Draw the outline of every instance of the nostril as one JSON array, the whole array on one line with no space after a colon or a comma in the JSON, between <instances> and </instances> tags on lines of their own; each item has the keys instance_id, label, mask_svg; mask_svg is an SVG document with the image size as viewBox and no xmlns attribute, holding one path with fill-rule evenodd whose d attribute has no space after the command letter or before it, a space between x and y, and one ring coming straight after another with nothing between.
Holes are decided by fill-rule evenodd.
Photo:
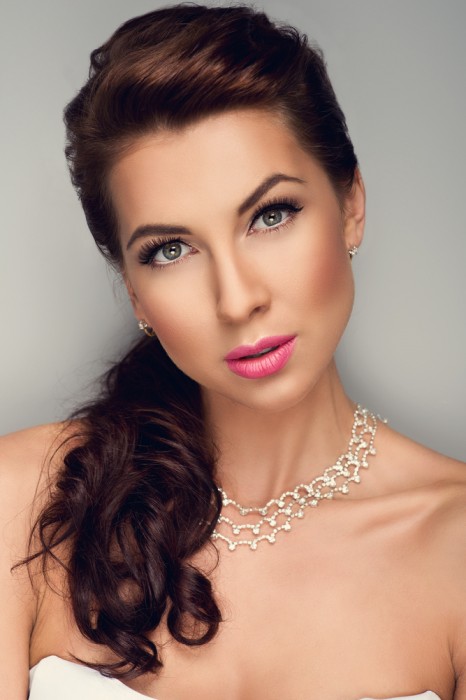
<instances>
[{"instance_id":1,"label":"nostril","mask_svg":"<svg viewBox=\"0 0 466 700\"><path fill-rule=\"evenodd\" d=\"M254 316L267 310L270 304L270 295L266 285L261 282L257 275L245 277L244 271L240 271L235 268L234 272L230 269L228 275L224 274L223 278L218 280L218 303L217 301L218 314L221 319L233 322L242 322Z\"/></svg>"}]
</instances>

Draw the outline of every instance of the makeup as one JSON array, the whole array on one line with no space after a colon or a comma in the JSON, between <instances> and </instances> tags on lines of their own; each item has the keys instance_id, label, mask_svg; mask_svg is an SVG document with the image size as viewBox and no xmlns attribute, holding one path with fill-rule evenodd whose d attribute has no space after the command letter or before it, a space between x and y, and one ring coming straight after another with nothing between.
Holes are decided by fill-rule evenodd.
<instances>
[{"instance_id":1,"label":"makeup","mask_svg":"<svg viewBox=\"0 0 466 700\"><path fill-rule=\"evenodd\" d=\"M146 235L152 235L156 237L142 245L138 254L138 260L143 265L148 265L153 268L169 267L184 260L196 252L191 244L174 234L156 234L157 229L164 230L182 230L183 227L171 225L154 225L141 226L135 232L127 245L128 249L135 240ZM294 198L276 197L268 200L256 209L249 225L250 233L262 233L275 232L289 226L293 221L295 217L303 208ZM157 255L169 244L179 247L179 256L157 259ZM266 214L278 214L277 222L262 226L258 225ZM190 232L187 228L185 234ZM185 248L184 255L182 248Z\"/></svg>"},{"instance_id":2,"label":"makeup","mask_svg":"<svg viewBox=\"0 0 466 700\"><path fill-rule=\"evenodd\" d=\"M288 362L293 352L296 341L296 336L276 336L263 338L254 345L240 346L233 350L225 356L225 360L230 370L239 376L248 379L258 379L266 377L276 373L282 369Z\"/></svg>"}]
</instances>

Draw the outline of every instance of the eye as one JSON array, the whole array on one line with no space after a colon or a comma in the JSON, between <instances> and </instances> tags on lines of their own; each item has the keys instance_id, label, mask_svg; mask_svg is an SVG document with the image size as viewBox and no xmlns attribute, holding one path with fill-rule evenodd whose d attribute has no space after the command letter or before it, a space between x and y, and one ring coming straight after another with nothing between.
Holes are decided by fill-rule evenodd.
<instances>
[{"instance_id":1,"label":"eye","mask_svg":"<svg viewBox=\"0 0 466 700\"><path fill-rule=\"evenodd\" d=\"M142 246L138 256L141 264L148 265L155 267L159 267L168 266L180 262L192 252L192 247L182 241L175 239L170 239L165 241L152 241Z\"/></svg>"},{"instance_id":2,"label":"eye","mask_svg":"<svg viewBox=\"0 0 466 700\"><path fill-rule=\"evenodd\" d=\"M265 204L254 216L251 227L253 231L274 229L279 228L283 225L288 224L302 208L295 203L290 201L280 201L280 202Z\"/></svg>"},{"instance_id":3,"label":"eye","mask_svg":"<svg viewBox=\"0 0 466 700\"><path fill-rule=\"evenodd\" d=\"M261 215L260 219L260 223L263 222L266 227L271 227L281 223L286 215L285 210L276 209L272 209Z\"/></svg>"},{"instance_id":4,"label":"eye","mask_svg":"<svg viewBox=\"0 0 466 700\"><path fill-rule=\"evenodd\" d=\"M171 241L171 242L163 244L157 251L153 258L154 261L164 264L168 262L172 262L182 257L184 251L182 250L185 248L189 249L190 247L180 241Z\"/></svg>"}]
</instances>

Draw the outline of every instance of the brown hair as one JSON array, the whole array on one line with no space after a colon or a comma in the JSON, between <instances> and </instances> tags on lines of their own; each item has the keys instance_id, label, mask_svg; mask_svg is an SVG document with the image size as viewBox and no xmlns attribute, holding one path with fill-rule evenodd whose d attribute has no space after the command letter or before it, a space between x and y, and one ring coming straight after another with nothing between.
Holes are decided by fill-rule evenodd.
<instances>
[{"instance_id":1,"label":"brown hair","mask_svg":"<svg viewBox=\"0 0 466 700\"><path fill-rule=\"evenodd\" d=\"M117 226L106 187L107 173L126 146L138 136L159 129L178 130L203 117L231 109L258 107L282 115L303 147L318 159L339 193L352 185L357 162L347 131L345 119L336 99L320 52L310 47L305 36L289 26L277 27L263 14L246 7L209 8L192 4L176 6L152 12L127 22L102 46L91 53L90 79L65 111L68 141L66 151L73 182L79 194L91 231L98 246L111 262L122 263Z\"/></svg>"},{"instance_id":2,"label":"brown hair","mask_svg":"<svg viewBox=\"0 0 466 700\"><path fill-rule=\"evenodd\" d=\"M170 634L182 644L202 644L214 637L221 619L208 577L189 563L192 555L208 542L222 505L214 480L215 451L206 434L199 386L175 367L156 339L143 339L108 373L101 397L80 411L81 445L69 450L53 496L37 523L42 549L30 558L53 556L61 542L69 543L68 577L72 606L79 629L91 641L108 646L122 661L94 666L106 674L130 677L160 667L157 647L148 637L165 616ZM239 108L264 108L282 117L302 146L320 162L340 195L352 186L357 163L343 115L328 78L322 56L295 28L274 25L266 16L245 6L213 7L185 4L154 11L123 24L106 43L92 53L89 80L65 110L68 143L66 153L72 177L96 243L109 261L118 266L122 263L117 224L106 186L109 169L129 144L139 136L158 129L177 130L208 115Z\"/></svg>"}]
</instances>

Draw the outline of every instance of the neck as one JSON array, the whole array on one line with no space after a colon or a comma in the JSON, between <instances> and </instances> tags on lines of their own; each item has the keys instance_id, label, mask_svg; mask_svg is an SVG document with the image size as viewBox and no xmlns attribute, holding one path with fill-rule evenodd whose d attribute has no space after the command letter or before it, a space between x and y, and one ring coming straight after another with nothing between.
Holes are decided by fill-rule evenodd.
<instances>
[{"instance_id":1,"label":"neck","mask_svg":"<svg viewBox=\"0 0 466 700\"><path fill-rule=\"evenodd\" d=\"M204 396L208 422L220 455L217 468L217 481L230 496L245 506L261 505L272 498L302 482L308 482L318 476L346 450L349 441L355 407L345 394L335 366L333 362L309 395L297 404L278 412L250 408L217 395Z\"/></svg>"}]
</instances>

